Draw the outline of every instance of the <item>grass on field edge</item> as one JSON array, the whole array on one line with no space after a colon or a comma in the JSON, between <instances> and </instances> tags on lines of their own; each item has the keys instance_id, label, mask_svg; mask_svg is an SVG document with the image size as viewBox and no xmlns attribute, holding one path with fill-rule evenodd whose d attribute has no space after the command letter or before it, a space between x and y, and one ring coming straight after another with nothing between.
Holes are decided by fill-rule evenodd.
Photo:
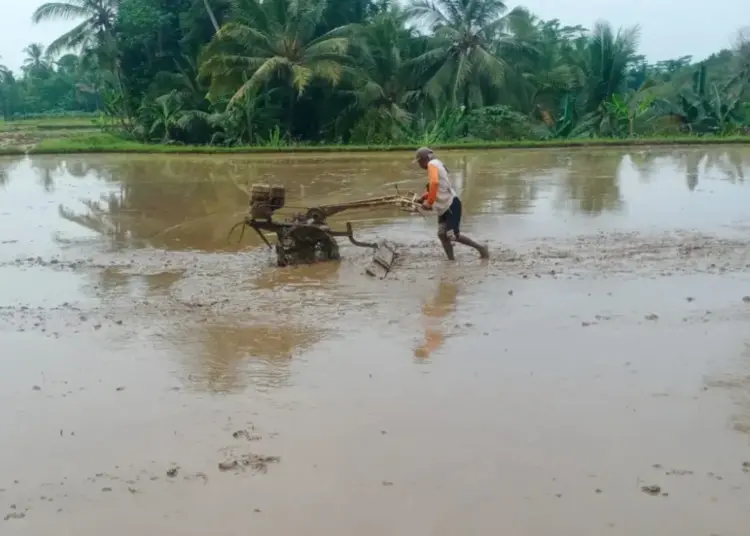
<instances>
[{"instance_id":1,"label":"grass on field edge","mask_svg":"<svg viewBox=\"0 0 750 536\"><path fill-rule=\"evenodd\" d=\"M73 154L106 153L183 154L244 154L299 153L365 152L413 151L417 145L345 145L341 144L319 145L249 146L226 147L222 146L201 146L150 144L127 140L109 133L85 134L60 138L44 139L34 146L29 148L9 146L0 147L0 154L12 155L27 154ZM622 147L668 145L750 144L750 136L706 137L692 136L624 139L614 139L610 138L538 141L471 141L448 143L437 143L431 146L434 150L478 150L501 149L564 148L589 147Z\"/></svg>"}]
</instances>

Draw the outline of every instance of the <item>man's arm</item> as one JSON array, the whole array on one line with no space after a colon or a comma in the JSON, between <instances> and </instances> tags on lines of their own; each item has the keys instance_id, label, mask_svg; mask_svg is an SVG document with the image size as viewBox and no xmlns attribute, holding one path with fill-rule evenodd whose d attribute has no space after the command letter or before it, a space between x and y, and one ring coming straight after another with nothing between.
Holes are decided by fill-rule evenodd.
<instances>
[{"instance_id":1,"label":"man's arm","mask_svg":"<svg viewBox=\"0 0 750 536\"><path fill-rule=\"evenodd\" d=\"M439 181L439 172L438 167L432 164L428 164L428 179L429 177L428 189L425 201L425 205L431 208L435 202L437 198L438 189Z\"/></svg>"}]
</instances>

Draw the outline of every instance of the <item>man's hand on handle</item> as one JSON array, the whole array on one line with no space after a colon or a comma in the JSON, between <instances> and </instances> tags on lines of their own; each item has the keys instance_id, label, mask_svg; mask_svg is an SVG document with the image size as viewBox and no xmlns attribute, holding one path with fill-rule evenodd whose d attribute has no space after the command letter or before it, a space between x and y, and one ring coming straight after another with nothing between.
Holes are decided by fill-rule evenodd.
<instances>
[{"instance_id":1,"label":"man's hand on handle","mask_svg":"<svg viewBox=\"0 0 750 536\"><path fill-rule=\"evenodd\" d=\"M426 210L432 210L432 206L426 202L426 200L428 196L428 192L424 192L419 200L423 209Z\"/></svg>"}]
</instances>

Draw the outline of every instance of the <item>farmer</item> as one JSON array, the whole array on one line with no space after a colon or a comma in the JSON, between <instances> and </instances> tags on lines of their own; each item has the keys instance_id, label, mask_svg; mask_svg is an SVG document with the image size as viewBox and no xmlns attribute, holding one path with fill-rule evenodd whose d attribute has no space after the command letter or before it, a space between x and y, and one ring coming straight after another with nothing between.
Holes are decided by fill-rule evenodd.
<instances>
[{"instance_id":1,"label":"farmer","mask_svg":"<svg viewBox=\"0 0 750 536\"><path fill-rule=\"evenodd\" d=\"M480 245L468 237L460 233L460 225L462 209L462 204L449 179L448 170L440 160L436 158L433 151L425 146L416 151L416 161L422 169L428 170L429 183L426 190L421 199L424 210L435 210L438 217L438 236L449 260L454 261L453 241L472 247L478 251L482 259L487 259L489 256L487 247Z\"/></svg>"}]
</instances>

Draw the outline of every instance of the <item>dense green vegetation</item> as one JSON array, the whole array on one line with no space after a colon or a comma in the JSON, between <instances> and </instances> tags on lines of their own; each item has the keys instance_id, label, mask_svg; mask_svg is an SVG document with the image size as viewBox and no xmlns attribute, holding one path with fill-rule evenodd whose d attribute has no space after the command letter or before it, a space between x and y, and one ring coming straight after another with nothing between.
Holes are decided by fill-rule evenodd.
<instances>
[{"instance_id":1,"label":"dense green vegetation","mask_svg":"<svg viewBox=\"0 0 750 536\"><path fill-rule=\"evenodd\" d=\"M558 20L542 20L520 7L509 11L500 0L410 0L403 9L393 0L70 0L42 5L32 16L37 23L56 18L76 19L79 25L47 46L29 45L25 67L18 76L0 67L0 99L5 119L36 114L98 112L109 118L108 127L138 143L227 146L254 145L278 148L294 144L414 145L503 140L558 140L700 135L738 136L750 133L750 40L740 37L734 50L724 50L697 64L689 56L650 65L638 52L638 28L615 29L605 21L590 28L563 26Z\"/></svg>"}]
</instances>

